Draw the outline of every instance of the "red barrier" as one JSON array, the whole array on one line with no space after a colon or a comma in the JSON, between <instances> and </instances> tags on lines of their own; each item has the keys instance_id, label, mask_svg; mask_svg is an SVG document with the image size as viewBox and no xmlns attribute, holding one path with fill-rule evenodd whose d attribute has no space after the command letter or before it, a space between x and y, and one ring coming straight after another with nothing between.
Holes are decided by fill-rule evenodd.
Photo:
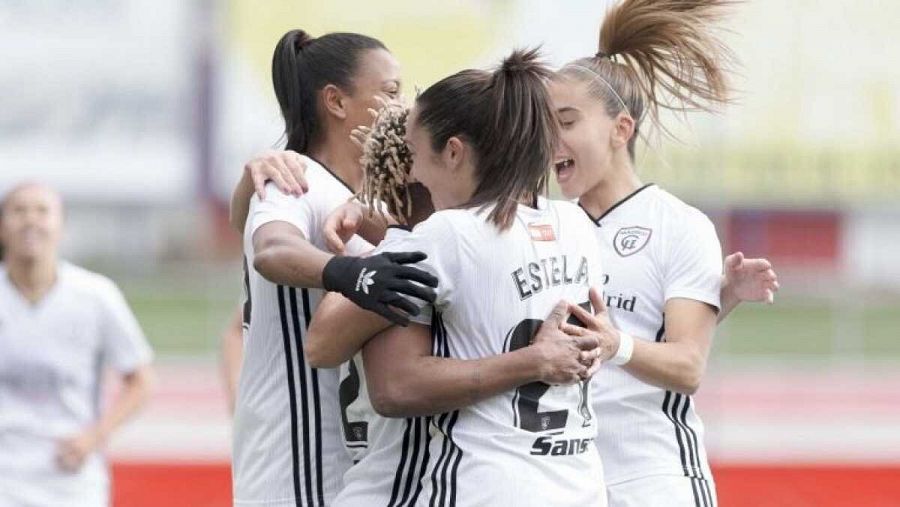
<instances>
[{"instance_id":1,"label":"red barrier","mask_svg":"<svg viewBox=\"0 0 900 507\"><path fill-rule=\"evenodd\" d=\"M890 507L900 505L900 465L889 467L806 465L788 466L744 465L721 465L714 467L720 506L725 507L819 507L842 506L865 507ZM230 469L227 464L208 464L118 463L113 466L113 495L115 507L221 507L231 505L231 490Z\"/></svg>"},{"instance_id":2,"label":"red barrier","mask_svg":"<svg viewBox=\"0 0 900 507\"><path fill-rule=\"evenodd\" d=\"M114 463L112 468L113 507L221 507L231 505L231 476L230 465L225 463L134 463Z\"/></svg>"}]
</instances>

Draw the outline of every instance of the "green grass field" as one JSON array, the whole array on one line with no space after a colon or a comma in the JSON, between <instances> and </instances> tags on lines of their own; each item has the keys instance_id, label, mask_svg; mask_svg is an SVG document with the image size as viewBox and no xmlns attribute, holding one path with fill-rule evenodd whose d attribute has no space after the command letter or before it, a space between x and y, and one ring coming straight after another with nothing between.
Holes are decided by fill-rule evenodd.
<instances>
[{"instance_id":1,"label":"green grass field","mask_svg":"<svg viewBox=\"0 0 900 507\"><path fill-rule=\"evenodd\" d=\"M896 333L900 328L900 300L882 300L875 303L839 308L827 300L809 297L779 295L775 306L746 304L736 310L719 329L713 353L720 357L775 356L786 357L827 357L838 353L867 358L900 358L900 339ZM236 271L199 275L189 273L141 279L118 280L157 353L162 355L205 354L215 353L221 333L226 327L240 299L240 280Z\"/></svg>"}]
</instances>

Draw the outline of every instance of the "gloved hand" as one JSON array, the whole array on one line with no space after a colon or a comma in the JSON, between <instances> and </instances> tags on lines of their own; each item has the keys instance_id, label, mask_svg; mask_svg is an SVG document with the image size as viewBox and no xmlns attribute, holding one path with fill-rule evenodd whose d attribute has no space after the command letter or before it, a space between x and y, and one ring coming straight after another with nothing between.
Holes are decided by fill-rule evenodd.
<instances>
[{"instance_id":1,"label":"gloved hand","mask_svg":"<svg viewBox=\"0 0 900 507\"><path fill-rule=\"evenodd\" d=\"M410 322L408 316L394 310L390 306L400 309L413 316L420 314L420 308L402 296L404 295L414 297L429 303L435 302L436 294L433 288L437 287L438 281L436 277L420 269L406 265L424 260L427 256L422 252L387 252L366 257L335 256L325 266L323 272L323 285L326 290L340 293L362 308L377 313L398 325L405 326Z\"/></svg>"}]
</instances>

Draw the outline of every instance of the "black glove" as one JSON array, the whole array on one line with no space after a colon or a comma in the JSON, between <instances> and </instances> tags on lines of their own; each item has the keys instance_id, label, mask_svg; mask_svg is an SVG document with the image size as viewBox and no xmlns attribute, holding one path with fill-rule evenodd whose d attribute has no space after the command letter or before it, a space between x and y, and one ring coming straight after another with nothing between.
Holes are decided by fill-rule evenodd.
<instances>
[{"instance_id":1,"label":"black glove","mask_svg":"<svg viewBox=\"0 0 900 507\"><path fill-rule=\"evenodd\" d=\"M391 309L389 305L400 309L413 316L420 314L420 308L406 299L401 294L417 298L432 304L436 297L437 278L423 270L405 265L418 262L428 257L422 252L387 252L367 257L335 256L325 266L323 272L323 285L326 290L340 293L362 308L376 313L401 326L409 325L409 317Z\"/></svg>"}]
</instances>

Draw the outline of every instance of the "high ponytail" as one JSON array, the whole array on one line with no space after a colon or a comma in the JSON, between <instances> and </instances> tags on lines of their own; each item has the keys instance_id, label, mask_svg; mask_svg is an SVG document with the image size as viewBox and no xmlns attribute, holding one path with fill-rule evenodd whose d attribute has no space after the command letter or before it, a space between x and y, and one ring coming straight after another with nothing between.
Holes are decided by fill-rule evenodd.
<instances>
[{"instance_id":1,"label":"high ponytail","mask_svg":"<svg viewBox=\"0 0 900 507\"><path fill-rule=\"evenodd\" d=\"M417 122L430 132L433 150L441 152L450 137L458 136L466 140L473 148L476 158L475 169L476 189L466 207L481 207L496 204L487 216L501 231L509 228L513 222L518 202L522 199L533 199L545 191L548 172L558 138L558 129L546 86L551 73L539 60L538 50L515 50L495 71L465 70L444 79L430 87L417 98Z\"/></svg>"},{"instance_id":2,"label":"high ponytail","mask_svg":"<svg viewBox=\"0 0 900 507\"><path fill-rule=\"evenodd\" d=\"M286 148L302 153L308 152L312 144L320 141L322 124L316 104L318 92L328 84L333 84L349 93L353 93L353 78L358 69L361 51L373 49L387 49L379 40L364 35L352 33L331 33L315 39L302 29L288 31L277 43L272 60L272 76L274 89L285 123Z\"/></svg>"},{"instance_id":3,"label":"high ponytail","mask_svg":"<svg viewBox=\"0 0 900 507\"><path fill-rule=\"evenodd\" d=\"M596 56L573 61L559 70L558 75L590 83L589 91L604 102L607 112L612 116L624 111L635 120L635 133L628 145L629 154L634 158L634 145L641 122L646 115L664 133L670 133L659 121L659 109L666 109L682 112L698 110L712 110L730 100L727 70L733 60L733 55L717 36L714 29L726 12L726 7L736 2L729 0L623 0L608 11L601 26L598 51Z\"/></svg>"}]
</instances>

